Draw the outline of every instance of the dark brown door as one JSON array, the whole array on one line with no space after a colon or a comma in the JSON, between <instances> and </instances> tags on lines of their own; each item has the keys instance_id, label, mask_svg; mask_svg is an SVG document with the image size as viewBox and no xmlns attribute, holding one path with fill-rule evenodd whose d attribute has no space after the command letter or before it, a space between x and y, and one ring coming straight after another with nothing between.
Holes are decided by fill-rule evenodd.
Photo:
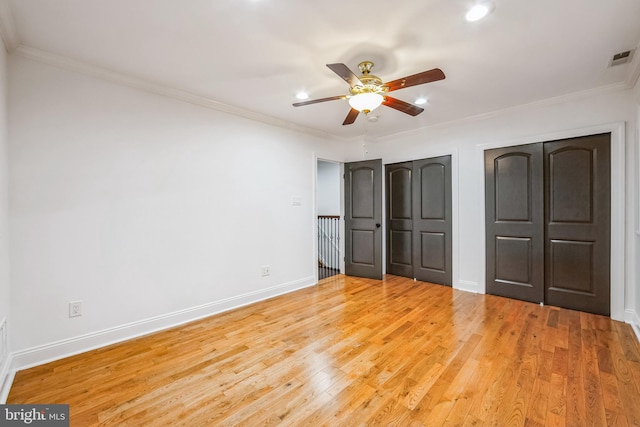
<instances>
[{"instance_id":1,"label":"dark brown door","mask_svg":"<svg viewBox=\"0 0 640 427\"><path fill-rule=\"evenodd\" d=\"M451 174L451 155L440 157L413 161L413 262L414 278L423 281L451 286L452 280L452 244L451 231L452 227Z\"/></svg>"},{"instance_id":2,"label":"dark brown door","mask_svg":"<svg viewBox=\"0 0 640 427\"><path fill-rule=\"evenodd\" d=\"M486 227L486 280L488 293L537 303L544 302L544 280L543 165L542 144L532 144L515 147L509 147L485 151Z\"/></svg>"},{"instance_id":3,"label":"dark brown door","mask_svg":"<svg viewBox=\"0 0 640 427\"><path fill-rule=\"evenodd\" d=\"M440 157L387 165L386 170L387 205L387 273L414 278L423 281L451 286L452 276L451 201L451 156Z\"/></svg>"},{"instance_id":4,"label":"dark brown door","mask_svg":"<svg viewBox=\"0 0 640 427\"><path fill-rule=\"evenodd\" d=\"M382 279L382 232L381 228L382 218L382 160L372 160L345 164L345 271L347 275L377 279Z\"/></svg>"},{"instance_id":5,"label":"dark brown door","mask_svg":"<svg viewBox=\"0 0 640 427\"><path fill-rule=\"evenodd\" d=\"M610 315L610 134L596 135L485 151L486 195L486 219L487 293L605 315Z\"/></svg>"},{"instance_id":6,"label":"dark brown door","mask_svg":"<svg viewBox=\"0 0 640 427\"><path fill-rule=\"evenodd\" d=\"M413 222L412 176L413 162L386 165L387 222L387 273L412 278L414 277L413 266L412 244Z\"/></svg>"},{"instance_id":7,"label":"dark brown door","mask_svg":"<svg viewBox=\"0 0 640 427\"><path fill-rule=\"evenodd\" d=\"M546 271L546 303L557 306L604 315L610 315L610 133L544 143L545 177L545 206L546 238L545 249Z\"/></svg>"}]
</instances>

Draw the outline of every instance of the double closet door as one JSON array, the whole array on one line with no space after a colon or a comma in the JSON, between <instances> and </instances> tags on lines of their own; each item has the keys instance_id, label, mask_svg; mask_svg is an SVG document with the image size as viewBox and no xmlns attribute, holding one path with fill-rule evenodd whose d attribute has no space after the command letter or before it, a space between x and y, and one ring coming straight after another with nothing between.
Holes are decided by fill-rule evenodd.
<instances>
[{"instance_id":1,"label":"double closet door","mask_svg":"<svg viewBox=\"0 0 640 427\"><path fill-rule=\"evenodd\" d=\"M491 294L605 315L610 315L610 133L490 150L485 151L486 222L486 266L487 292Z\"/></svg>"},{"instance_id":2,"label":"double closet door","mask_svg":"<svg viewBox=\"0 0 640 427\"><path fill-rule=\"evenodd\" d=\"M386 165L386 177L387 209L386 213L387 247L387 273L416 279L422 281L451 286L452 278L452 245L451 230L452 226L451 179L451 155L420 160Z\"/></svg>"}]
</instances>

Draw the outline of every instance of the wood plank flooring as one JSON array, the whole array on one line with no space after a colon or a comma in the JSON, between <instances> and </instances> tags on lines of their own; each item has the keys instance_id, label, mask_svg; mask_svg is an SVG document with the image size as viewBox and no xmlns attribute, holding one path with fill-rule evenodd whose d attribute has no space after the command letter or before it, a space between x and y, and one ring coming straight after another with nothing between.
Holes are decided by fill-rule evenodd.
<instances>
[{"instance_id":1,"label":"wood plank flooring","mask_svg":"<svg viewBox=\"0 0 640 427\"><path fill-rule=\"evenodd\" d=\"M319 285L155 334L18 372L7 403L69 403L72 426L258 426L262 425L313 426L570 426L640 426L640 350L629 325L594 315L486 295L473 294L393 276L380 281L337 276L321 281Z\"/></svg>"}]
</instances>

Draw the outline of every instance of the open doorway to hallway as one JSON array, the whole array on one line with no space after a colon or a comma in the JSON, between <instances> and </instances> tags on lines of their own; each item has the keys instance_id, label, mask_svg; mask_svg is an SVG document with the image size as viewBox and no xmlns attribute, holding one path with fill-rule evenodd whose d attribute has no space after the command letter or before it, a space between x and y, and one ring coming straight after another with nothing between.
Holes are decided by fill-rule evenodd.
<instances>
[{"instance_id":1,"label":"open doorway to hallway","mask_svg":"<svg viewBox=\"0 0 640 427\"><path fill-rule=\"evenodd\" d=\"M318 273L318 279L320 280L340 273L342 261L341 246L343 239L341 232L342 224L340 220L341 204L341 167L340 163L322 160L317 160L317 184L316 189L317 205Z\"/></svg>"}]
</instances>

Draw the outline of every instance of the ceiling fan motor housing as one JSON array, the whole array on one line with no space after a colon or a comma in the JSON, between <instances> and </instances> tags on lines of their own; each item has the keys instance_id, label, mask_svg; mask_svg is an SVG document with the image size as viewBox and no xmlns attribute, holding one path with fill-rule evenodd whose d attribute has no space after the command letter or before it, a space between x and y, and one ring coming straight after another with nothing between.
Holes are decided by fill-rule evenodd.
<instances>
[{"instance_id":1,"label":"ceiling fan motor housing","mask_svg":"<svg viewBox=\"0 0 640 427\"><path fill-rule=\"evenodd\" d=\"M363 86L357 85L350 88L351 95L353 96L365 93L377 93L384 96L384 94L388 91L388 87L384 86L382 80L377 76L370 73L373 63L369 61L363 61L358 66L362 74L359 79Z\"/></svg>"}]
</instances>

